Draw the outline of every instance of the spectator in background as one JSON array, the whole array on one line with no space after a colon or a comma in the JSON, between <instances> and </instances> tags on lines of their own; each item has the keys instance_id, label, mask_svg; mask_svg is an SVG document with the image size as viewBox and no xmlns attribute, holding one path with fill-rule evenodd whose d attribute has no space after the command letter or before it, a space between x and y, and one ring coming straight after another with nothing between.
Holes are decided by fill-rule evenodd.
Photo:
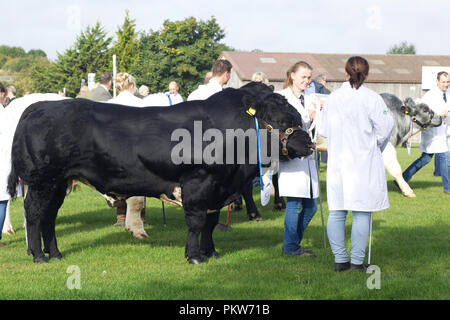
<instances>
[{"instance_id":1,"label":"spectator in background","mask_svg":"<svg viewBox=\"0 0 450 320\"><path fill-rule=\"evenodd\" d=\"M125 72L121 72L116 75L115 79L116 83L116 87L119 93L116 97L108 100L108 103L120 104L123 105L136 107L140 107L144 106L143 100L135 96L134 94L136 90L136 82L135 78L131 75ZM125 200L118 200L117 203L117 207L116 214L117 220L115 226L124 227L126 217L127 205ZM145 217L145 207L141 212L141 217L143 221Z\"/></svg>"},{"instance_id":2,"label":"spectator in background","mask_svg":"<svg viewBox=\"0 0 450 320\"><path fill-rule=\"evenodd\" d=\"M16 97L16 88L12 85L11 85L6 88L7 90L7 97L9 98L9 102L13 101Z\"/></svg>"},{"instance_id":3,"label":"spectator in background","mask_svg":"<svg viewBox=\"0 0 450 320\"><path fill-rule=\"evenodd\" d=\"M315 86L315 93L324 94L330 94L331 91L326 87L327 80L324 74L318 74L320 75L316 76L314 80L313 79Z\"/></svg>"},{"instance_id":4,"label":"spectator in background","mask_svg":"<svg viewBox=\"0 0 450 320\"><path fill-rule=\"evenodd\" d=\"M135 78L131 75L125 72L122 72L117 74L115 78L116 84L116 88L120 93L114 98L109 99L107 103L112 103L125 105L130 106L141 107L144 105L141 99L135 96L136 88L136 82Z\"/></svg>"},{"instance_id":5,"label":"spectator in background","mask_svg":"<svg viewBox=\"0 0 450 320\"><path fill-rule=\"evenodd\" d=\"M210 80L212 77L212 72L210 71L206 73L204 79L204 85L208 84Z\"/></svg>"},{"instance_id":6,"label":"spectator in background","mask_svg":"<svg viewBox=\"0 0 450 320\"><path fill-rule=\"evenodd\" d=\"M251 81L257 82L261 82L267 85L269 84L269 81L265 73L261 72L255 72L252 76Z\"/></svg>"},{"instance_id":7,"label":"spectator in background","mask_svg":"<svg viewBox=\"0 0 450 320\"><path fill-rule=\"evenodd\" d=\"M148 86L144 85L141 85L139 88L138 93L139 91L139 93L143 98L149 95L149 90Z\"/></svg>"},{"instance_id":8,"label":"spectator in background","mask_svg":"<svg viewBox=\"0 0 450 320\"><path fill-rule=\"evenodd\" d=\"M5 86L0 82L0 104L4 107L6 107L8 101L9 101L7 97L7 90Z\"/></svg>"},{"instance_id":9,"label":"spectator in background","mask_svg":"<svg viewBox=\"0 0 450 320\"><path fill-rule=\"evenodd\" d=\"M231 76L231 72L232 66L228 60L224 59L218 59L213 65L212 70L212 77L206 85L201 85L188 96L187 100L204 100L208 98L212 95L222 90L224 85L228 82Z\"/></svg>"},{"instance_id":10,"label":"spectator in background","mask_svg":"<svg viewBox=\"0 0 450 320\"><path fill-rule=\"evenodd\" d=\"M100 84L93 91L91 97L92 100L97 101L106 101L112 98L112 96L110 92L109 92L112 86L112 78L111 74L107 72L103 72L101 75L100 80Z\"/></svg>"},{"instance_id":11,"label":"spectator in background","mask_svg":"<svg viewBox=\"0 0 450 320\"><path fill-rule=\"evenodd\" d=\"M165 93L169 101L169 105L171 106L178 103L183 102L183 98L182 97L178 92L179 88L178 84L174 81L171 81L169 84L168 89L169 87L169 91Z\"/></svg>"},{"instance_id":12,"label":"spectator in background","mask_svg":"<svg viewBox=\"0 0 450 320\"><path fill-rule=\"evenodd\" d=\"M81 87L79 93L76 97L77 98L88 98L89 89L87 85L86 87L85 85Z\"/></svg>"},{"instance_id":13,"label":"spectator in background","mask_svg":"<svg viewBox=\"0 0 450 320\"><path fill-rule=\"evenodd\" d=\"M2 236L2 230L6 215L6 210L8 202L10 197L7 191L7 177L9 173L10 159L6 151L3 151L3 146L7 143L5 139L7 135L2 133L2 131L7 129L8 124L3 122L6 120L2 113L7 111L0 107L0 165L0 172L1 176L0 183L0 241ZM0 105L5 106L7 99L7 90L5 86L0 82ZM0 248L8 246L0 242Z\"/></svg>"}]
</instances>

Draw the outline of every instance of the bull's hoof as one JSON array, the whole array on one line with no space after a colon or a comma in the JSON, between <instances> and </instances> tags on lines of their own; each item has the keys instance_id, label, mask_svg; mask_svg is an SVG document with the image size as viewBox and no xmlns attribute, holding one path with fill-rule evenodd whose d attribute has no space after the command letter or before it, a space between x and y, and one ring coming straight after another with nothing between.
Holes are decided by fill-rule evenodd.
<instances>
[{"instance_id":1,"label":"bull's hoof","mask_svg":"<svg viewBox=\"0 0 450 320\"><path fill-rule=\"evenodd\" d=\"M252 221L261 221L263 220L259 213L251 213L247 216L249 216L249 220Z\"/></svg>"},{"instance_id":2,"label":"bull's hoof","mask_svg":"<svg viewBox=\"0 0 450 320\"><path fill-rule=\"evenodd\" d=\"M196 265L204 263L207 261L205 258L201 257L197 258L189 258L188 261L189 264L194 264Z\"/></svg>"},{"instance_id":3,"label":"bull's hoof","mask_svg":"<svg viewBox=\"0 0 450 320\"><path fill-rule=\"evenodd\" d=\"M29 257L32 253L30 249L27 250L27 254Z\"/></svg>"},{"instance_id":4,"label":"bull's hoof","mask_svg":"<svg viewBox=\"0 0 450 320\"><path fill-rule=\"evenodd\" d=\"M118 219L116 223L115 222L114 226L121 227L125 227L125 219L121 220Z\"/></svg>"},{"instance_id":5,"label":"bull's hoof","mask_svg":"<svg viewBox=\"0 0 450 320\"><path fill-rule=\"evenodd\" d=\"M416 198L416 196L414 192L408 193L406 193L402 192L403 196L407 197L408 198Z\"/></svg>"},{"instance_id":6,"label":"bull's hoof","mask_svg":"<svg viewBox=\"0 0 450 320\"><path fill-rule=\"evenodd\" d=\"M286 209L286 206L284 202L276 202L278 203L274 203L274 205L273 210L276 211L280 211Z\"/></svg>"},{"instance_id":7,"label":"bull's hoof","mask_svg":"<svg viewBox=\"0 0 450 320\"><path fill-rule=\"evenodd\" d=\"M11 227L13 226L5 228L4 229L2 233L5 234L13 235L15 234L15 230Z\"/></svg>"},{"instance_id":8,"label":"bull's hoof","mask_svg":"<svg viewBox=\"0 0 450 320\"><path fill-rule=\"evenodd\" d=\"M50 261L44 256L40 257L34 257L33 260L34 263L47 263Z\"/></svg>"},{"instance_id":9,"label":"bull's hoof","mask_svg":"<svg viewBox=\"0 0 450 320\"><path fill-rule=\"evenodd\" d=\"M141 239L140 240L145 238L149 238L148 234L144 231L136 231L136 232L129 229L127 229L127 230L131 235L137 239Z\"/></svg>"}]
</instances>

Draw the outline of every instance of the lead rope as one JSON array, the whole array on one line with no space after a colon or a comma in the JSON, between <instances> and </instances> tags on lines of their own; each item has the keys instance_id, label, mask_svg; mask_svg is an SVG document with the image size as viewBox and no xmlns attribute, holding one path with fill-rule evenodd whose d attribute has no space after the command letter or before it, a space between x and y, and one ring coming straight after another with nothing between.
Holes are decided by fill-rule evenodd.
<instances>
[{"instance_id":1,"label":"lead rope","mask_svg":"<svg viewBox=\"0 0 450 320\"><path fill-rule=\"evenodd\" d=\"M410 137L408 139L407 146L407 150L409 156L411 152L411 148L413 135L412 136L413 130L413 121L411 117L410 128Z\"/></svg>"}]
</instances>

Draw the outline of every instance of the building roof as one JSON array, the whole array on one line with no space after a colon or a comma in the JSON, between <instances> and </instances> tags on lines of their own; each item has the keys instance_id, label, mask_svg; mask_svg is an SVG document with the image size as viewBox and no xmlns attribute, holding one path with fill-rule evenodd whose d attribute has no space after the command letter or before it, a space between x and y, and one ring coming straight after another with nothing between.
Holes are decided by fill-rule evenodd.
<instances>
[{"instance_id":1,"label":"building roof","mask_svg":"<svg viewBox=\"0 0 450 320\"><path fill-rule=\"evenodd\" d=\"M328 81L334 81L341 82L345 80L344 68L348 58L358 54L333 54L311 53L287 53L223 51L220 56L228 60L232 63L234 70L242 80L247 81L251 80L252 74L259 71L265 73L268 77L270 81L284 81L287 69L295 63L302 60L308 62L313 68L313 76L320 74L324 74ZM365 82L398 83L422 83L422 66L450 66L450 55L421 55L379 54L363 54L362 56L368 60L370 68L369 73L369 77Z\"/></svg>"}]
</instances>

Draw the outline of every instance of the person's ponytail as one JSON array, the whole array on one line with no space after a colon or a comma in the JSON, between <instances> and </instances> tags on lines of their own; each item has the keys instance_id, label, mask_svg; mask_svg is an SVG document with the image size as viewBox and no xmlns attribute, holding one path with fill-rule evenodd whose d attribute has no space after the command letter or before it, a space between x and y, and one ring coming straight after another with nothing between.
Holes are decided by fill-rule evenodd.
<instances>
[{"instance_id":1,"label":"person's ponytail","mask_svg":"<svg viewBox=\"0 0 450 320\"><path fill-rule=\"evenodd\" d=\"M364 82L369 72L369 65L366 59L359 56L354 56L349 58L345 66L345 70L349 76L349 82L352 88L358 89Z\"/></svg>"}]
</instances>

